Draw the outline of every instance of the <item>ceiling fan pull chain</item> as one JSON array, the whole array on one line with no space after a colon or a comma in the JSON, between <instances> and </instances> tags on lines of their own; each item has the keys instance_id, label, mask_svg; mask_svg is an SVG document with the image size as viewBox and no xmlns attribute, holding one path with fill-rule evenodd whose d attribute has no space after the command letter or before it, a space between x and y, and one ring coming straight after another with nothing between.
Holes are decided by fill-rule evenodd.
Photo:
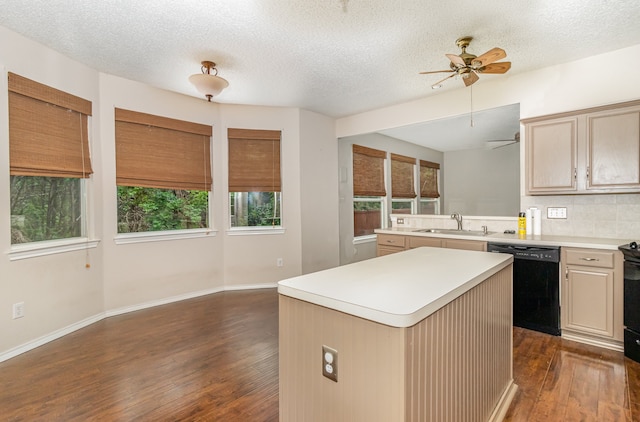
<instances>
[{"instance_id":1,"label":"ceiling fan pull chain","mask_svg":"<svg viewBox=\"0 0 640 422\"><path fill-rule=\"evenodd\" d=\"M470 109L471 107L470 114L470 126L472 127L474 126L473 121L473 85L471 85L470 88Z\"/></svg>"}]
</instances>

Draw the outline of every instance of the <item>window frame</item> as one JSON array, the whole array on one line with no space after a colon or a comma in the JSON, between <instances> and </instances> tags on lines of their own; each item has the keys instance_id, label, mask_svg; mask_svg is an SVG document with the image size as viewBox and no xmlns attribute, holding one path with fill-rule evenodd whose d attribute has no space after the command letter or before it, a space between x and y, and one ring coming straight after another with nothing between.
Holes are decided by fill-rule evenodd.
<instances>
[{"instance_id":1,"label":"window frame","mask_svg":"<svg viewBox=\"0 0 640 422\"><path fill-rule=\"evenodd\" d=\"M227 128L226 132L227 136L227 215L228 221L226 234L235 235L280 234L285 233L285 215L283 205L283 191L282 162L283 130L275 129ZM274 206L279 207L279 225L251 226L233 226L232 207L234 211L237 206L232 200L232 194L239 193L272 193L274 197ZM271 152L268 156L268 163L277 163L278 170L277 174L272 172L269 180L268 167L260 165L257 173L263 175L265 180L271 181L265 184L264 180L258 181L253 177L247 178L241 169L236 169L233 165L238 165L237 156L242 154L232 153L231 151L241 151L252 143L258 145L262 142L268 142L272 145L277 144L278 148L277 153ZM232 190L237 185L248 188L251 186L265 189L272 188L276 190L244 190L240 191ZM245 156L257 160L257 155L249 155ZM243 160L240 165L247 165ZM231 146L234 141L238 144ZM260 145L260 150L264 149Z\"/></svg>"},{"instance_id":2,"label":"window frame","mask_svg":"<svg viewBox=\"0 0 640 422\"><path fill-rule=\"evenodd\" d=\"M216 231L213 227L212 196L213 185L212 170L212 143L213 127L209 125L146 113L118 108L114 108L114 121L116 136L116 186L128 186L152 189L170 190L207 191L207 227L171 229L131 232L121 233L118 221L114 238L116 244L138 243L204 237L215 235ZM169 141L167 137L176 136L183 142L203 142L203 154L195 153L199 149L197 145L187 149L188 156L202 159L205 167L201 175L195 176L188 171L183 170L165 178L153 172L149 173L157 178L148 179L149 174L145 175L140 184L131 183L130 178L137 175L136 170L132 173L129 158L124 161L121 168L122 174L118 174L118 147L124 148L131 144L132 135L140 135L143 142L160 143ZM161 135L156 140L147 133L140 134L139 129L147 127ZM120 123L122 140L118 145L118 129ZM167 158L159 156L157 158L149 157L150 163L154 160L163 160ZM119 203L118 189L116 189L116 202ZM133 156L140 152L132 149ZM202 182L195 180L202 176ZM181 170L189 166L181 166ZM123 179L118 183L118 177Z\"/></svg>"},{"instance_id":3,"label":"window frame","mask_svg":"<svg viewBox=\"0 0 640 422\"><path fill-rule=\"evenodd\" d=\"M66 92L32 80L11 72L7 72L8 119L10 138L12 129L11 105L12 99L17 102L16 107L25 106L15 117L13 130L17 130L14 147L18 158L15 163L11 159L12 142L9 138L10 164L10 176L75 178L79 179L77 191L80 208L80 235L66 238L38 240L22 243L10 243L8 255L10 261L80 250L86 250L97 247L99 240L92 239L94 222L89 214L89 204L90 182L93 171L91 164L92 102ZM56 148L63 158L56 156L54 160L32 162L24 159L30 155L23 145L25 133L32 133L29 144L31 146L57 139ZM46 130L34 131L32 127L22 125L25 110L33 112L41 108L43 103L52 113L42 119L50 123ZM80 138L69 135L68 131L70 127L62 121L61 116L70 116L75 113L79 116L80 128ZM69 149L68 141L74 142L79 141L81 154L73 153L74 147Z\"/></svg>"}]
</instances>

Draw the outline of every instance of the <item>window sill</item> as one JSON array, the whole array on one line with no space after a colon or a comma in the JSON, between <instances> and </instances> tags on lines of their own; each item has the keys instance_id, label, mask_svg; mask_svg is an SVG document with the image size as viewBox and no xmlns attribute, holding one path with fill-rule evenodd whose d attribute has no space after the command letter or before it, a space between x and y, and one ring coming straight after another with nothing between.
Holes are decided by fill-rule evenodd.
<instances>
[{"instance_id":1,"label":"window sill","mask_svg":"<svg viewBox=\"0 0 640 422\"><path fill-rule=\"evenodd\" d=\"M233 236L238 235L265 235L284 234L286 230L282 227L236 227L229 229L226 233Z\"/></svg>"},{"instance_id":2,"label":"window sill","mask_svg":"<svg viewBox=\"0 0 640 422\"><path fill-rule=\"evenodd\" d=\"M377 240L377 236L378 235L374 234L373 235L369 235L356 237L352 240L354 245L374 242Z\"/></svg>"},{"instance_id":3,"label":"window sill","mask_svg":"<svg viewBox=\"0 0 640 422\"><path fill-rule=\"evenodd\" d=\"M91 240L84 238L75 238L70 239L47 241L26 243L22 244L12 245L8 254L10 261L14 261L67 252L91 249L96 248L100 240Z\"/></svg>"},{"instance_id":4,"label":"window sill","mask_svg":"<svg viewBox=\"0 0 640 422\"><path fill-rule=\"evenodd\" d=\"M115 235L114 240L116 245L162 241L200 238L212 236L216 235L217 231L212 229L186 229L184 230L163 231L151 232L127 233Z\"/></svg>"}]
</instances>

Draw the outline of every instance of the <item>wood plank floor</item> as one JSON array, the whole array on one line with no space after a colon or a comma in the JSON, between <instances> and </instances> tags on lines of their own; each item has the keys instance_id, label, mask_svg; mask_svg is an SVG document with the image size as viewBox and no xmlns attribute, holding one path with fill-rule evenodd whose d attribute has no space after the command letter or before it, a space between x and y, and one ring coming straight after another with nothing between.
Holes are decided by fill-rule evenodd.
<instances>
[{"instance_id":1,"label":"wood plank floor","mask_svg":"<svg viewBox=\"0 0 640 422\"><path fill-rule=\"evenodd\" d=\"M274 289L220 293L109 318L0 364L0 421L229 421L270 422L278 420L278 334L277 295ZM627 359L621 354L522 329L514 328L514 378L520 388L505 420L514 421L640 421L640 365Z\"/></svg>"}]
</instances>

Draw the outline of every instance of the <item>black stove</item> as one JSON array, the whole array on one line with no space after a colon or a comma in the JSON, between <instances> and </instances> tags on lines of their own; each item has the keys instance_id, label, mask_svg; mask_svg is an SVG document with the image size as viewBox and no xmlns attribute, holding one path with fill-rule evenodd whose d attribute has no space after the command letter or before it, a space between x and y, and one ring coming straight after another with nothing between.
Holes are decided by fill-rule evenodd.
<instances>
[{"instance_id":1,"label":"black stove","mask_svg":"<svg viewBox=\"0 0 640 422\"><path fill-rule=\"evenodd\" d=\"M637 242L633 241L628 244L622 245L617 248L623 253L626 261L628 259L637 261L640 260L640 251L639 246Z\"/></svg>"},{"instance_id":2,"label":"black stove","mask_svg":"<svg viewBox=\"0 0 640 422\"><path fill-rule=\"evenodd\" d=\"M625 261L624 264L624 323L625 327L624 334L624 352L626 356L635 361L640 362L640 252L637 241L629 244L619 246L619 250L623 253Z\"/></svg>"}]
</instances>

